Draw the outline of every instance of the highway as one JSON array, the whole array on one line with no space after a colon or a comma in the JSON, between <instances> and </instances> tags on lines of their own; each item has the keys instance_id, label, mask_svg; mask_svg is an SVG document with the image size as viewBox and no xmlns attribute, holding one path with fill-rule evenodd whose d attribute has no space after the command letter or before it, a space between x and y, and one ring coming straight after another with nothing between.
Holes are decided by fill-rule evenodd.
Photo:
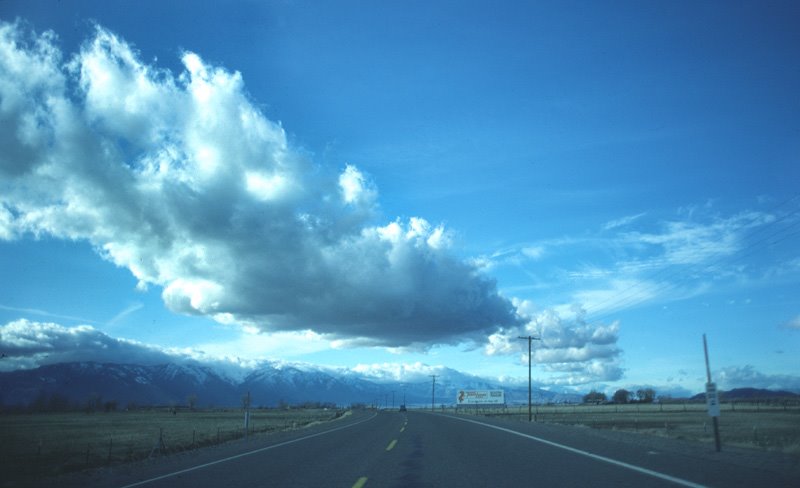
<instances>
[{"instance_id":1,"label":"highway","mask_svg":"<svg viewBox=\"0 0 800 488\"><path fill-rule=\"evenodd\" d=\"M457 416L412 411L408 412L357 412L343 419L282 435L256 437L224 447L117 468L71 479L75 486L186 488L226 486L291 487L529 487L646 486L650 487L701 486L800 486L798 470L746 458L749 454L709 452L708 445L682 449L681 444L661 450L631 440L646 436L630 436L618 440L595 434L589 429L513 421L493 420L478 416Z\"/></svg>"}]
</instances>

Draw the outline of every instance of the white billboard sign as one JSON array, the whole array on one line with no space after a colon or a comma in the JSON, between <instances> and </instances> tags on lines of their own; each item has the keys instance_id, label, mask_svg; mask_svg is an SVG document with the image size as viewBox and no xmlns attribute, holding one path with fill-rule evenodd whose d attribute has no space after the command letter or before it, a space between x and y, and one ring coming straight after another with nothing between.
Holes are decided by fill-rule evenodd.
<instances>
[{"instance_id":1,"label":"white billboard sign","mask_svg":"<svg viewBox=\"0 0 800 488\"><path fill-rule=\"evenodd\" d=\"M505 404L504 391L502 390L459 390L457 396L457 405L501 405Z\"/></svg>"}]
</instances>

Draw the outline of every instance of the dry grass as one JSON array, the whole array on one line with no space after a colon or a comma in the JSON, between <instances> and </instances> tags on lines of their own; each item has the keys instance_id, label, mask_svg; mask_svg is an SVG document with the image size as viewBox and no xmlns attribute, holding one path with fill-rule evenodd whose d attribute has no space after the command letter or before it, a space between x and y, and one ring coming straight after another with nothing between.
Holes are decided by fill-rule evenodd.
<instances>
[{"instance_id":1,"label":"dry grass","mask_svg":"<svg viewBox=\"0 0 800 488\"><path fill-rule=\"evenodd\" d=\"M214 410L184 411L174 414L169 408L127 412L97 413L55 413L0 415L0 469L6 478L23 482L34 477L55 475L88 468L122 463L228 441L244 437L244 416L242 410ZM297 409L293 410L251 410L249 435L299 428L316 422L335 419L341 412L322 409Z\"/></svg>"},{"instance_id":2,"label":"dry grass","mask_svg":"<svg viewBox=\"0 0 800 488\"><path fill-rule=\"evenodd\" d=\"M700 403L672 404L584 405L559 405L535 406L533 410L537 421L544 422L587 426L593 428L629 431L709 443L714 443L712 419L706 413L705 404ZM778 451L800 456L800 404L777 403L723 403L719 423L722 444ZM514 407L503 411L487 410L479 413L492 416L500 416L527 421L527 407Z\"/></svg>"}]
</instances>

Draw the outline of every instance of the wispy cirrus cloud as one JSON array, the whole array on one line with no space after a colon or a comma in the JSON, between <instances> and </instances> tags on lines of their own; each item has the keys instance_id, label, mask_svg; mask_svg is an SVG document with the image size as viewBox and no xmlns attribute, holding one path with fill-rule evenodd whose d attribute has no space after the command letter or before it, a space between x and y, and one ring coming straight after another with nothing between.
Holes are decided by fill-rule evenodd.
<instances>
[{"instance_id":1,"label":"wispy cirrus cloud","mask_svg":"<svg viewBox=\"0 0 800 488\"><path fill-rule=\"evenodd\" d=\"M645 216L647 213L639 213L639 214L628 216L623 217L608 222L603 226L603 230L607 231L627 226L632 223Z\"/></svg>"},{"instance_id":2,"label":"wispy cirrus cloud","mask_svg":"<svg viewBox=\"0 0 800 488\"><path fill-rule=\"evenodd\" d=\"M80 317L66 315L53 313L41 309L18 307L13 307L0 304L0 310L3 310L22 313L30 315L36 315L56 319L65 320L89 324L97 324L98 321L88 319Z\"/></svg>"},{"instance_id":3,"label":"wispy cirrus cloud","mask_svg":"<svg viewBox=\"0 0 800 488\"><path fill-rule=\"evenodd\" d=\"M756 269L738 264L743 253L751 252L769 244L761 237L772 231L780 236L784 228L770 229L777 217L768 212L748 211L725 217L714 216L702 219L702 215L693 213L693 220L676 220L657 223L656 230L622 232L612 237L608 245L614 248L619 258L612 263L600 264L580 270L586 286L572 294L572 303L579 303L593 316L610 311L633 307L658 300L665 302L702 295L724 280L732 282L757 281L775 265L769 265Z\"/></svg>"},{"instance_id":4,"label":"wispy cirrus cloud","mask_svg":"<svg viewBox=\"0 0 800 488\"><path fill-rule=\"evenodd\" d=\"M144 304L140 303L135 303L130 305L118 313L107 322L107 325L113 326L121 321L125 318L144 308Z\"/></svg>"},{"instance_id":5,"label":"wispy cirrus cloud","mask_svg":"<svg viewBox=\"0 0 800 488\"><path fill-rule=\"evenodd\" d=\"M529 276L520 279L534 284L538 293L549 295L547 306L567 317L576 305L591 317L659 301L666 302L701 295L726 283L763 283L778 279L785 281L797 275L796 257L790 253L787 261L761 263L751 258L743 265L743 258L766 249L773 251L773 244L791 237L797 223L792 217L798 211L790 209L782 218L771 211L745 211L725 216L718 214L710 204L669 219L656 220L643 213L612 220L596 232L580 236L546 240L507 247L494 255L481 257L489 268L520 269ZM536 261L524 258L523 248L546 249L545 258ZM507 290L527 289L522 284Z\"/></svg>"},{"instance_id":6,"label":"wispy cirrus cloud","mask_svg":"<svg viewBox=\"0 0 800 488\"><path fill-rule=\"evenodd\" d=\"M800 314L795 317L791 319L784 324L786 328L796 330L800 330Z\"/></svg>"},{"instance_id":7,"label":"wispy cirrus cloud","mask_svg":"<svg viewBox=\"0 0 800 488\"><path fill-rule=\"evenodd\" d=\"M711 260L727 257L741 249L744 245L743 234L750 229L767 224L775 220L774 216L768 213L750 211L724 218L715 218L705 222L687 220L663 222L658 232L646 232L634 231L623 233L620 237L621 242L634 246L651 247L658 258L663 258L664 265L695 265L707 263Z\"/></svg>"}]
</instances>

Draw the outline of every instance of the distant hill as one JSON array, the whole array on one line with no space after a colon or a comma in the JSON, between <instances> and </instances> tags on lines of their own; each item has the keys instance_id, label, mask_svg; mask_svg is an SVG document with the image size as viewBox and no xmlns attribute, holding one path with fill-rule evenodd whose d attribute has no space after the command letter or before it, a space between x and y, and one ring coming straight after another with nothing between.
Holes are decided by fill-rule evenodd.
<instances>
[{"instance_id":1,"label":"distant hill","mask_svg":"<svg viewBox=\"0 0 800 488\"><path fill-rule=\"evenodd\" d=\"M764 400L787 399L800 399L800 395L787 391L750 388L737 388L726 391L720 391L719 395L722 401L747 401ZM705 393L700 393L690 398L693 400L705 400Z\"/></svg>"}]
</instances>

